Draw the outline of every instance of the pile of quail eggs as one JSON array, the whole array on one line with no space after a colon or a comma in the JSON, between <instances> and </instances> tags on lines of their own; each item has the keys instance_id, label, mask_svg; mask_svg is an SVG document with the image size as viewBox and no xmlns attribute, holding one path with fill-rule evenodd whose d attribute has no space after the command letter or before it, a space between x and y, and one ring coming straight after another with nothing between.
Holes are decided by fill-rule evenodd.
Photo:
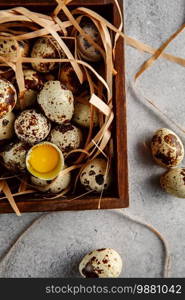
<instances>
[{"instance_id":1,"label":"pile of quail eggs","mask_svg":"<svg viewBox=\"0 0 185 300\"><path fill-rule=\"evenodd\" d=\"M151 142L151 147L152 155L155 161L158 165L162 167L167 168L167 171L162 175L160 179L161 187L168 193L174 196L181 198L185 198L185 167L178 167L182 161L184 157L184 147L180 139L173 131L166 128L162 128L155 132Z\"/></svg>"},{"instance_id":2,"label":"pile of quail eggs","mask_svg":"<svg viewBox=\"0 0 185 300\"><path fill-rule=\"evenodd\" d=\"M49 63L33 62L35 63L25 65L23 71L26 90L22 100L18 96L17 84L14 75L7 78L0 76L0 160L3 166L10 172L14 174L29 173L26 162L27 154L33 146L45 142L55 145L61 152L64 158L64 169L70 163L68 158L71 151L79 148L83 148L86 142L87 130L90 126L90 106L88 101L82 103L76 100L76 95L80 96L82 87L79 82L71 64L61 64L60 69L57 63ZM107 161L103 158L99 157L86 163L80 177L81 185L87 190L92 190L96 192L100 192L104 189L108 189L111 181L110 173L106 174ZM25 41L18 42L20 47L22 56L30 56L33 58L65 58L65 54L52 37L44 36L35 40L32 45ZM43 180L30 174L30 183L37 190L43 192L59 193L69 187L71 183L72 177L70 173L61 173L56 176L55 180ZM84 60L94 63L102 59L101 54L79 34L77 37L77 43L80 53ZM13 40L7 40L0 36L0 56L11 55L16 55L16 48ZM84 31L91 35L92 39L98 43L100 40L99 34L93 23L88 22L84 27ZM94 118L94 129L98 128L98 113L95 109Z\"/></svg>"}]
</instances>

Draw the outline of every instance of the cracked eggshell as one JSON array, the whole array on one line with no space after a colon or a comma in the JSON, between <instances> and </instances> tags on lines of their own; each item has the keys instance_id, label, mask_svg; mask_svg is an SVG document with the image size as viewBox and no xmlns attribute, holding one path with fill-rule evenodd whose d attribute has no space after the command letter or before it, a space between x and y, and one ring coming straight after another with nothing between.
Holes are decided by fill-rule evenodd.
<instances>
[{"instance_id":1,"label":"cracked eggshell","mask_svg":"<svg viewBox=\"0 0 185 300\"><path fill-rule=\"evenodd\" d=\"M69 90L58 81L49 81L45 83L43 88L40 92L38 96L38 102L45 114L50 120L59 124L61 124L65 122L69 122L72 118L74 110L74 100L72 92Z\"/></svg>"},{"instance_id":2,"label":"cracked eggshell","mask_svg":"<svg viewBox=\"0 0 185 300\"><path fill-rule=\"evenodd\" d=\"M105 159L101 158L95 158L95 159L89 162L83 170L80 176L80 181L82 185L83 186L84 186L86 190L92 190L99 193L103 190L104 190L108 189L111 183L111 175L110 171L106 174L107 165L107 161Z\"/></svg>"},{"instance_id":3,"label":"cracked eggshell","mask_svg":"<svg viewBox=\"0 0 185 300\"><path fill-rule=\"evenodd\" d=\"M63 172L62 172L52 181L48 181L37 178L33 176L30 177L31 182L38 191L45 192L49 192L55 194L60 193L69 187L71 180L71 173L69 172L63 175Z\"/></svg>"},{"instance_id":4,"label":"cracked eggshell","mask_svg":"<svg viewBox=\"0 0 185 300\"><path fill-rule=\"evenodd\" d=\"M23 111L15 121L14 126L15 132L17 136L20 140L25 142L29 144L33 144L38 143L44 140L48 135L50 131L51 127L51 125L49 121L45 116L40 113L39 113L32 109L28 110Z\"/></svg>"},{"instance_id":5,"label":"cracked eggshell","mask_svg":"<svg viewBox=\"0 0 185 300\"><path fill-rule=\"evenodd\" d=\"M65 55L63 51L59 46L55 39L51 37L40 37L42 38L38 38L33 46L31 53L31 57L34 58L59 58L57 57L63 58L66 56ZM32 67L37 71L43 73L47 73L52 70L56 68L57 64L58 63L49 62L45 63L39 62L34 62L36 63L32 63Z\"/></svg>"},{"instance_id":6,"label":"cracked eggshell","mask_svg":"<svg viewBox=\"0 0 185 300\"><path fill-rule=\"evenodd\" d=\"M4 79L0 79L0 118L1 118L8 113L12 111L16 104L17 100L17 95L16 91L14 87L8 80Z\"/></svg>"},{"instance_id":7,"label":"cracked eggshell","mask_svg":"<svg viewBox=\"0 0 185 300\"><path fill-rule=\"evenodd\" d=\"M167 167L167 168L171 167L175 167L180 164L184 157L184 148L182 143L179 137L172 131L168 129L164 128L157 130L152 139L151 145L152 155L156 163L163 167Z\"/></svg>"},{"instance_id":8,"label":"cracked eggshell","mask_svg":"<svg viewBox=\"0 0 185 300\"><path fill-rule=\"evenodd\" d=\"M171 169L164 174L162 175L160 180L161 186L166 192L176 197L181 198L185 198L185 168L174 168L172 169Z\"/></svg>"},{"instance_id":9,"label":"cracked eggshell","mask_svg":"<svg viewBox=\"0 0 185 300\"><path fill-rule=\"evenodd\" d=\"M5 56L9 55L13 56L17 56L17 51L16 44L14 39L7 40L2 37L0 39L0 56ZM18 46L19 44L21 56L28 56L29 52L29 43L26 41L25 41L21 40L23 41L18 41ZM11 36L10 35L6 33L5 35L7 36Z\"/></svg>"},{"instance_id":10,"label":"cracked eggshell","mask_svg":"<svg viewBox=\"0 0 185 300\"><path fill-rule=\"evenodd\" d=\"M91 114L90 113L90 105L84 103L76 102L74 108L73 121L80 126L88 128L90 127ZM98 114L96 108L94 111L94 126L98 126Z\"/></svg>"},{"instance_id":11,"label":"cracked eggshell","mask_svg":"<svg viewBox=\"0 0 185 300\"><path fill-rule=\"evenodd\" d=\"M15 116L13 112L9 112L11 113L6 114L6 116L4 116L4 117L0 119L0 141L7 140L7 139L11 139L13 137L14 133L14 126Z\"/></svg>"},{"instance_id":12,"label":"cracked eggshell","mask_svg":"<svg viewBox=\"0 0 185 300\"><path fill-rule=\"evenodd\" d=\"M103 248L105 249L101 249L95 250L85 256L82 260L79 266L79 270L81 275L86 278L117 278L121 274L122 268L122 260L120 256L114 249L108 248Z\"/></svg>"},{"instance_id":13,"label":"cracked eggshell","mask_svg":"<svg viewBox=\"0 0 185 300\"><path fill-rule=\"evenodd\" d=\"M82 140L82 133L80 129L75 126L71 124L61 124L63 125L58 125L53 129L51 131L49 138L50 142L51 142L59 147L59 148L62 152L65 158L70 151L77 149L80 147Z\"/></svg>"},{"instance_id":14,"label":"cracked eggshell","mask_svg":"<svg viewBox=\"0 0 185 300\"><path fill-rule=\"evenodd\" d=\"M23 171L25 168L26 170L26 155L29 149L29 147L28 145L23 143L24 142L16 142L18 143L13 143L7 146L7 148L1 154L1 155L3 159L4 165L8 170L16 172Z\"/></svg>"},{"instance_id":15,"label":"cracked eggshell","mask_svg":"<svg viewBox=\"0 0 185 300\"><path fill-rule=\"evenodd\" d=\"M101 60L102 58L101 53L92 45L80 34L78 34L77 37L77 43L79 52L82 58L87 61L93 62L97 62ZM82 28L86 34L88 34L93 40L96 44L100 45L102 44L100 35L96 27L92 21L88 20L83 26L82 24Z\"/></svg>"}]
</instances>

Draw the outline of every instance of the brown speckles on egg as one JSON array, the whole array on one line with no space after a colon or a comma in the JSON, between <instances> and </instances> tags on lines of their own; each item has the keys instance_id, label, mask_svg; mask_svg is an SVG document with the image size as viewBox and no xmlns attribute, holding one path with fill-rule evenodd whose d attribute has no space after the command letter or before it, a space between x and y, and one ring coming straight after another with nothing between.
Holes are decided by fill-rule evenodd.
<instances>
[{"instance_id":1,"label":"brown speckles on egg","mask_svg":"<svg viewBox=\"0 0 185 300\"><path fill-rule=\"evenodd\" d=\"M80 181L83 186L88 190L92 190L96 192L100 192L104 189L108 189L111 183L111 172L106 173L107 166L107 162L105 159L99 158L97 158L92 161L89 162L89 164L87 164L80 176ZM92 167L93 165L93 169Z\"/></svg>"},{"instance_id":2,"label":"brown speckles on egg","mask_svg":"<svg viewBox=\"0 0 185 300\"><path fill-rule=\"evenodd\" d=\"M0 141L10 139L13 137L14 133L14 126L15 116L13 112L8 113L6 116L5 116L2 118L0 118Z\"/></svg>"},{"instance_id":3,"label":"brown speckles on egg","mask_svg":"<svg viewBox=\"0 0 185 300\"><path fill-rule=\"evenodd\" d=\"M105 249L101 249L95 250L85 256L82 260L79 266L79 270L82 276L88 278L115 278L119 276L121 272L122 268L122 261L120 256L115 250L108 248L103 248Z\"/></svg>"},{"instance_id":4,"label":"brown speckles on egg","mask_svg":"<svg viewBox=\"0 0 185 300\"><path fill-rule=\"evenodd\" d=\"M47 137L49 133L51 128L51 124L50 123L45 116L39 113L32 109L33 110L27 110L23 111L17 119L16 119L14 127L15 127L15 131L19 139L25 142L30 144L34 144L42 141Z\"/></svg>"},{"instance_id":5,"label":"brown speckles on egg","mask_svg":"<svg viewBox=\"0 0 185 300\"><path fill-rule=\"evenodd\" d=\"M76 102L74 108L74 110L73 121L80 126L87 128L89 128L91 120L91 117L90 106L87 101L87 104L84 103ZM98 122L99 122L98 118L98 114L96 109L94 109L94 118L93 122L95 127L98 126Z\"/></svg>"},{"instance_id":6,"label":"brown speckles on egg","mask_svg":"<svg viewBox=\"0 0 185 300\"><path fill-rule=\"evenodd\" d=\"M72 93L76 93L80 87L80 83L73 68L71 64L62 64L60 71L60 79L61 83L67 87L68 89L72 91Z\"/></svg>"},{"instance_id":7,"label":"brown speckles on egg","mask_svg":"<svg viewBox=\"0 0 185 300\"><path fill-rule=\"evenodd\" d=\"M16 56L17 54L17 49L16 44L14 39L6 40L2 39L4 38L2 36L0 39L0 56L8 56L6 55ZM20 52L21 56L27 56L29 53L29 43L26 41L18 41L18 46L19 46L21 51ZM8 36L10 35L6 33L5 35Z\"/></svg>"},{"instance_id":8,"label":"brown speckles on egg","mask_svg":"<svg viewBox=\"0 0 185 300\"><path fill-rule=\"evenodd\" d=\"M161 186L166 192L176 197L181 198L185 198L185 169L183 168L174 168L169 170L164 174L162 175L160 180Z\"/></svg>"},{"instance_id":9,"label":"brown speckles on egg","mask_svg":"<svg viewBox=\"0 0 185 300\"><path fill-rule=\"evenodd\" d=\"M15 106L16 105L17 97L16 91L13 85L8 81L4 79L0 79L0 118L1 118L9 112L11 112Z\"/></svg>"},{"instance_id":10,"label":"brown speckles on egg","mask_svg":"<svg viewBox=\"0 0 185 300\"><path fill-rule=\"evenodd\" d=\"M73 125L68 123L68 124L57 125L56 127L51 130L51 133L49 137L50 142L51 142L58 146L59 148L63 153L64 157L71 151L76 149L80 147L82 140L82 133L80 129Z\"/></svg>"},{"instance_id":11,"label":"brown speckles on egg","mask_svg":"<svg viewBox=\"0 0 185 300\"><path fill-rule=\"evenodd\" d=\"M153 157L156 162L160 165L164 167L174 167L178 165L182 160L184 156L184 148L182 143L178 136L172 131L168 129L164 128L162 128L157 131L154 135L151 142L151 148Z\"/></svg>"},{"instance_id":12,"label":"brown speckles on egg","mask_svg":"<svg viewBox=\"0 0 185 300\"><path fill-rule=\"evenodd\" d=\"M47 82L46 82L43 88L40 92L38 96L38 102L45 114L50 120L59 124L62 124L68 121L72 118L74 110L74 101L72 92L61 85L60 81L49 81Z\"/></svg>"},{"instance_id":13,"label":"brown speckles on egg","mask_svg":"<svg viewBox=\"0 0 185 300\"><path fill-rule=\"evenodd\" d=\"M59 46L55 39L52 37L42 37L38 39L37 39L34 45L33 46L31 54L31 57L36 58L59 58L57 57L63 58L66 56L65 55L63 51ZM57 65L56 63L49 62L45 63L41 62L36 62L38 63L32 63L32 67L36 70L43 73L46 73L54 69Z\"/></svg>"}]
</instances>

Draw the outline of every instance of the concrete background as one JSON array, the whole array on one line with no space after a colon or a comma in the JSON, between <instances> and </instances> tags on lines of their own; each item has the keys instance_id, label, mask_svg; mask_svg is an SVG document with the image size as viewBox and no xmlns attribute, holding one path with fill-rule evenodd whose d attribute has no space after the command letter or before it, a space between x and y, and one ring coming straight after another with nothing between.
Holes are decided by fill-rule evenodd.
<instances>
[{"instance_id":1,"label":"concrete background","mask_svg":"<svg viewBox=\"0 0 185 300\"><path fill-rule=\"evenodd\" d=\"M163 258L163 250L160 242L154 235L146 229L127 220L117 211L87 211L85 212L69 212L53 213L47 216L33 227L22 239L0 265L0 277L75 277L79 276L77 268L78 263L86 252L101 247L113 247L121 254L124 264L122 277L161 277ZM172 271L172 277L185 277L184 251L185 247L185 200L170 197L162 191L159 185L159 177L164 170L154 164L148 151L144 148L143 143L151 138L154 131L161 127L169 127L177 132L185 144L185 139L181 133L147 104L142 97L137 97L129 86L133 76L140 66L149 56L130 47L126 47L127 75L128 127L128 143L130 178L130 197L131 203L128 212L141 218L154 225L166 238L169 242L173 260ZM127 34L154 47L159 47L184 21L185 4L184 0L125 0L125 29ZM159 59L152 68L145 73L138 83L145 95L154 100L157 105L174 120L185 126L184 96L185 92L185 74L184 69L163 59ZM0 257L2 257L20 234L39 214L24 214L20 219L13 214L7 215L0 215ZM184 32L168 48L168 52L185 57Z\"/></svg>"}]
</instances>

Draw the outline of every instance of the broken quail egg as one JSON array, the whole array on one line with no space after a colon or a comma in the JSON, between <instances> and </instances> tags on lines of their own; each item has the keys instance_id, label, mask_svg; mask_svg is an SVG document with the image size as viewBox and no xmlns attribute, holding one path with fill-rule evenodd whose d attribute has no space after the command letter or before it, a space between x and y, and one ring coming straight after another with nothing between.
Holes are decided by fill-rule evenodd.
<instances>
[{"instance_id":1,"label":"broken quail egg","mask_svg":"<svg viewBox=\"0 0 185 300\"><path fill-rule=\"evenodd\" d=\"M81 275L86 278L117 278L121 274L122 268L122 260L120 256L114 249L108 248L105 248L101 249L95 250L85 256L82 260L79 266L79 270Z\"/></svg>"},{"instance_id":2,"label":"broken quail egg","mask_svg":"<svg viewBox=\"0 0 185 300\"><path fill-rule=\"evenodd\" d=\"M27 110L23 111L15 121L14 126L16 135L20 140L30 144L33 144L38 143L42 141L47 137L49 133L51 128L51 124L45 116L33 109L29 109L31 110Z\"/></svg>"},{"instance_id":3,"label":"broken quail egg","mask_svg":"<svg viewBox=\"0 0 185 300\"><path fill-rule=\"evenodd\" d=\"M175 168L168 170L166 173L161 176L160 182L162 187L166 192L179 198L185 198L185 168Z\"/></svg>"},{"instance_id":4,"label":"broken quail egg","mask_svg":"<svg viewBox=\"0 0 185 300\"><path fill-rule=\"evenodd\" d=\"M4 79L0 79L0 118L1 118L8 113L12 111L16 104L17 98L17 96L16 91L14 87L8 80Z\"/></svg>"},{"instance_id":5,"label":"broken quail egg","mask_svg":"<svg viewBox=\"0 0 185 300\"><path fill-rule=\"evenodd\" d=\"M184 157L184 148L182 143L179 137L172 131L168 129L164 128L157 130L152 139L151 145L152 155L157 164L158 164L163 167L174 167L180 164Z\"/></svg>"},{"instance_id":6,"label":"broken quail egg","mask_svg":"<svg viewBox=\"0 0 185 300\"><path fill-rule=\"evenodd\" d=\"M59 124L66 122L71 120L74 110L74 100L72 92L69 90L58 81L50 81L46 82L43 88L40 92L38 96L38 102L45 114L50 120Z\"/></svg>"},{"instance_id":7,"label":"broken quail egg","mask_svg":"<svg viewBox=\"0 0 185 300\"><path fill-rule=\"evenodd\" d=\"M64 58L65 56L64 52L63 51L59 46L56 40L52 37L40 37L42 38L38 38L33 46L31 53L31 57L34 58L48 58L46 59L52 58L50 59L59 58ZM47 73L55 68L57 65L56 63L50 62L45 63L41 62L33 62L32 65L33 69L39 72L43 73Z\"/></svg>"},{"instance_id":8,"label":"broken quail egg","mask_svg":"<svg viewBox=\"0 0 185 300\"><path fill-rule=\"evenodd\" d=\"M13 112L11 112L7 114L2 118L0 120L0 141L10 139L13 137L14 133L14 126L15 116Z\"/></svg>"},{"instance_id":9,"label":"broken quail egg","mask_svg":"<svg viewBox=\"0 0 185 300\"><path fill-rule=\"evenodd\" d=\"M1 155L3 159L4 165L8 170L16 172L23 171L26 167L26 155L29 149L29 147L28 145L23 143L24 142L16 142L18 143L13 143L7 146L3 152L2 151Z\"/></svg>"},{"instance_id":10,"label":"broken quail egg","mask_svg":"<svg viewBox=\"0 0 185 300\"><path fill-rule=\"evenodd\" d=\"M51 131L49 138L50 141L59 147L59 148L62 152L65 158L70 151L71 151L79 148L82 141L82 133L80 129L73 125L69 123L68 124L64 124L58 125L54 128Z\"/></svg>"},{"instance_id":11,"label":"broken quail egg","mask_svg":"<svg viewBox=\"0 0 185 300\"><path fill-rule=\"evenodd\" d=\"M91 190L95 192L100 192L109 188L111 181L111 176L110 171L107 167L107 162L105 159L101 158L96 158L92 160L91 160L85 167L81 173L80 177L80 181L83 187L84 186L86 190Z\"/></svg>"},{"instance_id":12,"label":"broken quail egg","mask_svg":"<svg viewBox=\"0 0 185 300\"><path fill-rule=\"evenodd\" d=\"M88 128L89 126L90 128L91 115L90 106L87 102L87 104L78 102L76 102L74 108L74 110L73 121L80 126ZM94 109L94 123L93 121L94 126L98 126L98 114L96 109Z\"/></svg>"},{"instance_id":13,"label":"broken quail egg","mask_svg":"<svg viewBox=\"0 0 185 300\"><path fill-rule=\"evenodd\" d=\"M26 166L28 171L34 176L40 179L47 180L51 180L57 177L64 167L64 160L63 155L59 148L55 145L51 143L47 142L43 142L41 143L36 145L31 148L28 153L26 159Z\"/></svg>"},{"instance_id":14,"label":"broken quail egg","mask_svg":"<svg viewBox=\"0 0 185 300\"><path fill-rule=\"evenodd\" d=\"M59 193L63 191L68 188L71 181L71 173L69 172L65 174L61 171L57 177L52 181L48 181L37 178L38 177L31 176L31 182L38 191L45 192L49 192L55 194Z\"/></svg>"}]
</instances>

